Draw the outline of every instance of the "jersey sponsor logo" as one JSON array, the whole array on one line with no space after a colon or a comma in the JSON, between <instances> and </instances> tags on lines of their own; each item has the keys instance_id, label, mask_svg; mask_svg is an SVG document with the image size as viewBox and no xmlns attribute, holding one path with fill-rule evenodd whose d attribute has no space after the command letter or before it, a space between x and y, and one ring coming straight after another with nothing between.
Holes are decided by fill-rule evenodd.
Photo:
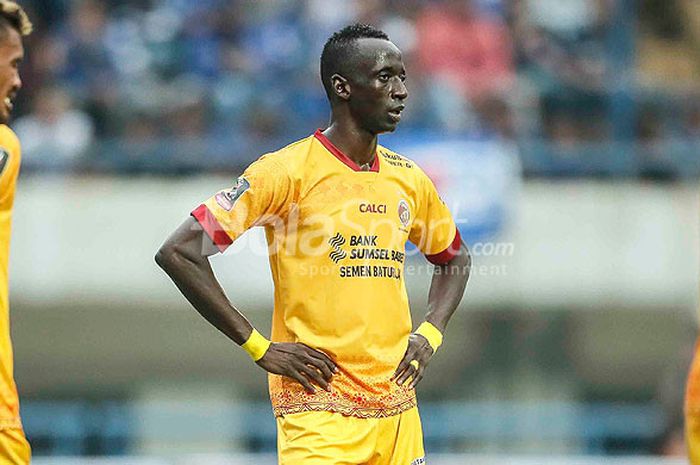
<instances>
[{"instance_id":1,"label":"jersey sponsor logo","mask_svg":"<svg viewBox=\"0 0 700 465\"><path fill-rule=\"evenodd\" d=\"M337 264L341 260L347 257L347 253L341 248L346 242L346 240L339 232L336 235L330 238L328 242L332 249L329 256L333 262Z\"/></svg>"},{"instance_id":2,"label":"jersey sponsor logo","mask_svg":"<svg viewBox=\"0 0 700 465\"><path fill-rule=\"evenodd\" d=\"M217 204L227 211L231 210L240 196L251 187L249 183L243 176L239 177L235 186L230 190L217 193L215 197Z\"/></svg>"},{"instance_id":3,"label":"jersey sponsor logo","mask_svg":"<svg viewBox=\"0 0 700 465\"><path fill-rule=\"evenodd\" d=\"M364 278L391 278L399 280L401 279L401 269L396 267L381 265L348 265L339 267L339 276L342 278L355 278L359 277Z\"/></svg>"},{"instance_id":4,"label":"jersey sponsor logo","mask_svg":"<svg viewBox=\"0 0 700 465\"><path fill-rule=\"evenodd\" d=\"M408 203L403 199L399 201L398 208L398 216L401 223L404 227L407 227L410 221L411 217L410 209Z\"/></svg>"},{"instance_id":5,"label":"jersey sponsor logo","mask_svg":"<svg viewBox=\"0 0 700 465\"><path fill-rule=\"evenodd\" d=\"M383 204L361 203L359 206L359 211L362 213L371 213L386 214L387 210L387 205Z\"/></svg>"},{"instance_id":6,"label":"jersey sponsor logo","mask_svg":"<svg viewBox=\"0 0 700 465\"><path fill-rule=\"evenodd\" d=\"M400 167L411 168L413 167L412 163L408 160L403 157L398 155L392 154L382 151L380 151L381 154L388 163L394 166Z\"/></svg>"},{"instance_id":7,"label":"jersey sponsor logo","mask_svg":"<svg viewBox=\"0 0 700 465\"><path fill-rule=\"evenodd\" d=\"M413 460L410 465L425 465L426 463L425 459L426 458L423 457Z\"/></svg>"},{"instance_id":8,"label":"jersey sponsor logo","mask_svg":"<svg viewBox=\"0 0 700 465\"><path fill-rule=\"evenodd\" d=\"M350 246L377 246L377 242L378 236L376 235L354 235L350 237Z\"/></svg>"},{"instance_id":9,"label":"jersey sponsor logo","mask_svg":"<svg viewBox=\"0 0 700 465\"><path fill-rule=\"evenodd\" d=\"M9 152L5 149L1 147L0 148L0 174L2 174L3 173L8 161L9 161Z\"/></svg>"}]
</instances>

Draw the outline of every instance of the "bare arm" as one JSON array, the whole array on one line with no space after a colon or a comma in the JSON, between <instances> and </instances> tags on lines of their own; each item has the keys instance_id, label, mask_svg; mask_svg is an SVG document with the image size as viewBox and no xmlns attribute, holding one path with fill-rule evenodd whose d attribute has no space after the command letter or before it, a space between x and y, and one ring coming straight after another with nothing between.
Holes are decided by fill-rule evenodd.
<instances>
[{"instance_id":1,"label":"bare arm","mask_svg":"<svg viewBox=\"0 0 700 465\"><path fill-rule=\"evenodd\" d=\"M450 319L457 308L463 296L469 276L471 267L471 256L466 245L462 242L457 255L447 264L436 268L433 274L429 295L426 319L444 333Z\"/></svg>"},{"instance_id":2,"label":"bare arm","mask_svg":"<svg viewBox=\"0 0 700 465\"><path fill-rule=\"evenodd\" d=\"M190 217L172 233L158 251L155 257L156 262L170 277L181 292L201 315L230 339L240 345L245 343L253 331L253 327L244 315L233 306L213 273L208 257L219 251L194 218ZM310 380L326 390L336 368L334 363L323 353L302 344L294 343L273 343L262 358L255 362L268 372L286 376L296 380L311 392L315 391Z\"/></svg>"},{"instance_id":3,"label":"bare arm","mask_svg":"<svg viewBox=\"0 0 700 465\"><path fill-rule=\"evenodd\" d=\"M428 302L428 311L425 319L432 324L443 334L451 317L457 308L463 296L469 276L471 265L471 256L466 245L462 242L459 251L448 264L434 267ZM396 379L398 384L402 384L412 377L410 387L415 387L423 377L426 368L434 352L426 338L422 335L413 333L409 337L408 348L392 379ZM418 362L418 369L409 363L414 360Z\"/></svg>"},{"instance_id":4,"label":"bare arm","mask_svg":"<svg viewBox=\"0 0 700 465\"><path fill-rule=\"evenodd\" d=\"M249 321L229 301L213 272L208 257L219 251L211 242L195 219L190 217L172 233L158 251L155 257L156 262L170 277L181 292L198 312L214 326L237 344L242 345L249 337L253 328Z\"/></svg>"}]
</instances>

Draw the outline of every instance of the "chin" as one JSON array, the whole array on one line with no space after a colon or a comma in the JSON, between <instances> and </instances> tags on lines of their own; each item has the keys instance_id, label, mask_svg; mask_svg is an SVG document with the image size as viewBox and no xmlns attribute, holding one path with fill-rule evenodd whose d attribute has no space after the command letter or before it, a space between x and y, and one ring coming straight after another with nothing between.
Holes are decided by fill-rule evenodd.
<instances>
[{"instance_id":1,"label":"chin","mask_svg":"<svg viewBox=\"0 0 700 465\"><path fill-rule=\"evenodd\" d=\"M395 131L398 125L399 124L395 124L389 123L390 124L378 125L369 132L371 132L376 135L387 133L390 133Z\"/></svg>"}]
</instances>

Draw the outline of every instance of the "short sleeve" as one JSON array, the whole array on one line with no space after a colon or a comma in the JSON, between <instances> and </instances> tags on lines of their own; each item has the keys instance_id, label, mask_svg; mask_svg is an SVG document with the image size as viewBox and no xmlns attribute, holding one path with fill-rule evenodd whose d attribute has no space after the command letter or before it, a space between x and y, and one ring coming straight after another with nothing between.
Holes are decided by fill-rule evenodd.
<instances>
[{"instance_id":1,"label":"short sleeve","mask_svg":"<svg viewBox=\"0 0 700 465\"><path fill-rule=\"evenodd\" d=\"M409 233L409 240L419 248L430 262L437 265L447 264L458 253L461 243L460 235L452 216L447 206L440 197L433 183L425 174L421 172L421 177L418 184L416 204L417 212Z\"/></svg>"},{"instance_id":2,"label":"short sleeve","mask_svg":"<svg viewBox=\"0 0 700 465\"><path fill-rule=\"evenodd\" d=\"M191 213L218 248L223 252L230 244L251 227L272 224L284 218L293 199L293 186L287 171L282 164L268 156L263 156L247 168L230 189L219 191L195 209Z\"/></svg>"}]
</instances>

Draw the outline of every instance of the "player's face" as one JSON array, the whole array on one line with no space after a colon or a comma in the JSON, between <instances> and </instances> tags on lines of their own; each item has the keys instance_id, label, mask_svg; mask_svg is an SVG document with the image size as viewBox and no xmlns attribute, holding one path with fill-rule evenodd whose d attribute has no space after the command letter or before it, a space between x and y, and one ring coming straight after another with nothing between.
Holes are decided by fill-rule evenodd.
<instances>
[{"instance_id":1,"label":"player's face","mask_svg":"<svg viewBox=\"0 0 700 465\"><path fill-rule=\"evenodd\" d=\"M371 133L376 134L394 131L399 122L408 93L404 82L406 73L400 50L388 40L364 38L357 41L358 55L355 69L350 80L351 91L349 101L350 111L361 127Z\"/></svg>"},{"instance_id":2,"label":"player's face","mask_svg":"<svg viewBox=\"0 0 700 465\"><path fill-rule=\"evenodd\" d=\"M0 31L0 99L2 99L0 106L0 123L5 124L9 122L10 117L13 107L13 101L22 84L19 73L19 66L24 57L24 50L20 34L14 28L8 28L4 31Z\"/></svg>"}]
</instances>

